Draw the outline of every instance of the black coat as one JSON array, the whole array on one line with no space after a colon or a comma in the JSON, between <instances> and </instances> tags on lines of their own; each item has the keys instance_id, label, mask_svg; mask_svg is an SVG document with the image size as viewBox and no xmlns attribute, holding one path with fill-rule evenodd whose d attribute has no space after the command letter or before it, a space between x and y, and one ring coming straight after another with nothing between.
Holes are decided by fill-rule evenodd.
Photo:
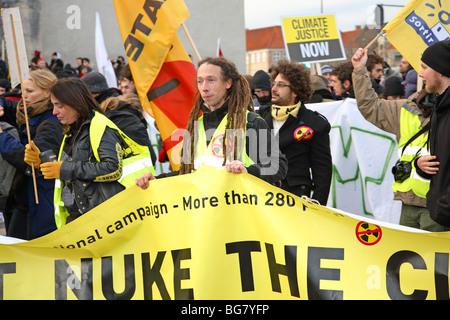
<instances>
[{"instance_id":1,"label":"black coat","mask_svg":"<svg viewBox=\"0 0 450 320\"><path fill-rule=\"evenodd\" d=\"M281 151L287 158L288 162L288 172L286 177L282 182L282 188L286 190L291 191L294 187L303 185L313 190L313 194L312 198L318 201L323 205L326 205L331 184L332 170L332 161L331 157L329 133L331 128L327 119L318 113L308 109L302 104L298 113L297 117L290 115L275 137L279 139L279 143ZM260 114L266 121L270 129L273 129L273 123L271 113L271 107L265 107L260 109Z\"/></svg>"},{"instance_id":2,"label":"black coat","mask_svg":"<svg viewBox=\"0 0 450 320\"><path fill-rule=\"evenodd\" d=\"M150 151L153 164L155 164L157 158L154 150L151 144L147 131L147 124L142 114L138 110L128 103L120 101L118 106L114 109L107 109L104 114L113 122L130 138L137 143L143 146L148 146Z\"/></svg>"},{"instance_id":3,"label":"black coat","mask_svg":"<svg viewBox=\"0 0 450 320\"><path fill-rule=\"evenodd\" d=\"M63 183L72 182L76 204L78 208L78 212L69 211L73 219L79 215L87 212L125 189L118 181L121 176L121 165L122 157L117 148L118 144L123 150L128 147L117 131L106 127L98 149L98 154L100 158L100 163L96 160L92 149L89 132L92 118L81 125L76 134L69 134L64 145L64 151L72 160L62 162L60 173L60 178Z\"/></svg>"},{"instance_id":4,"label":"black coat","mask_svg":"<svg viewBox=\"0 0 450 320\"><path fill-rule=\"evenodd\" d=\"M450 226L450 150L449 146L450 142L449 132L450 124L450 86L444 93L439 96L434 110L430 120L431 124L429 139L430 153L438 158L435 160L440 162L439 171L431 177L430 188L427 194L427 208L429 209L431 218L443 226Z\"/></svg>"}]
</instances>

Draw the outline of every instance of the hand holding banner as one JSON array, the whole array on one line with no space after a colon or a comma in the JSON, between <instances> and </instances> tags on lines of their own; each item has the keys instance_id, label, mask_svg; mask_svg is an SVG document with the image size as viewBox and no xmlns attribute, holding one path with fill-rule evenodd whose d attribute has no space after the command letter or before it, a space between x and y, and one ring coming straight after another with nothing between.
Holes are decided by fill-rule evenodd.
<instances>
[{"instance_id":1,"label":"hand holding banner","mask_svg":"<svg viewBox=\"0 0 450 320\"><path fill-rule=\"evenodd\" d=\"M243 300L358 299L448 299L449 233L431 233L365 218L311 203L248 174L232 174L223 169L185 175L151 181L150 187L145 190L133 187L124 191L53 233L28 242L0 246L0 299L154 299ZM176 195L166 190L177 190Z\"/></svg>"}]
</instances>

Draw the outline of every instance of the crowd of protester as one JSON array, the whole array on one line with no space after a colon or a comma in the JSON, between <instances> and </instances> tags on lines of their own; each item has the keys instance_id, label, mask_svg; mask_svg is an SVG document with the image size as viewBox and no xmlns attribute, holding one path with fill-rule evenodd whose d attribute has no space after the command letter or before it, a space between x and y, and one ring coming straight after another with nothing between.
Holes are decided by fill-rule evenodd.
<instances>
[{"instance_id":1,"label":"crowd of protester","mask_svg":"<svg viewBox=\"0 0 450 320\"><path fill-rule=\"evenodd\" d=\"M303 64L282 60L267 70L260 70L250 77L239 74L233 62L222 57L201 59L197 67L197 97L186 127L179 170L170 170L157 175L153 169L132 177L140 188L149 188L151 180L216 168L224 168L233 173L247 172L298 196L308 198L326 206L332 180L332 162L330 148L330 124L324 116L307 108L308 103L324 103L354 98L362 115L375 125L396 135L399 146L399 164L409 164L410 172L400 177L394 172L394 197L403 203L400 224L431 231L443 231L448 227L445 219L436 220L436 212L431 211L427 196L431 181L443 174L436 170L436 158L428 148L430 119L444 93L431 86L433 78L423 71L419 75L428 80L421 89L417 84L418 74L404 58L396 72L379 55L359 49L350 61L323 66L318 74L312 74ZM76 58L76 67L64 63L60 54L54 51L48 64L40 51L36 51L30 65L30 77L17 88L10 88L6 63L0 63L0 178L0 210L3 214L8 236L31 240L49 233L81 216L127 187L121 180L125 160L144 154L155 164L159 150L152 145L148 132L148 123L138 97L130 67L122 56L113 62L118 81L117 88L109 88L104 76L98 72L87 57ZM448 43L424 56L424 71L431 65L440 75L449 76L448 67L436 61L441 53L448 54ZM256 142L243 135L242 144L237 142L227 145L229 129L235 131L256 130ZM222 149L212 145L223 131ZM194 143L197 136L205 137L204 145ZM434 187L433 199L440 197ZM266 145L265 154L258 148ZM438 143L432 142L432 147L438 148Z\"/></svg>"}]
</instances>

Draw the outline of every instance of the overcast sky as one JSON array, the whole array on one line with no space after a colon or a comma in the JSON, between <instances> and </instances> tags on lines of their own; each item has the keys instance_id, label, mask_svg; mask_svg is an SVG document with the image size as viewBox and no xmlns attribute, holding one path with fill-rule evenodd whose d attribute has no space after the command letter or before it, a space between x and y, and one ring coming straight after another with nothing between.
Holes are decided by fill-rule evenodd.
<instances>
[{"instance_id":1,"label":"overcast sky","mask_svg":"<svg viewBox=\"0 0 450 320\"><path fill-rule=\"evenodd\" d=\"M321 0L245 0L245 16L247 29L255 29L270 26L281 25L281 17L289 17L312 16L321 14ZM337 26L340 31L347 31L354 30L356 25L363 26L373 21L373 10L377 4L394 5L400 5L404 6L410 0L322 0L323 6L323 14L335 14ZM387 22L398 13L401 7L394 7L384 6L385 23Z\"/></svg>"}]
</instances>

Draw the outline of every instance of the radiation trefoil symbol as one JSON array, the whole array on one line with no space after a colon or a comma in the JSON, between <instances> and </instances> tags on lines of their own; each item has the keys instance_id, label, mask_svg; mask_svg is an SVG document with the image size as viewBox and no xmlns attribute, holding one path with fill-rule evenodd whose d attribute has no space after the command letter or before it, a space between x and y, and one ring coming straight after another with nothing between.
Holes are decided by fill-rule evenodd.
<instances>
[{"instance_id":1,"label":"radiation trefoil symbol","mask_svg":"<svg viewBox=\"0 0 450 320\"><path fill-rule=\"evenodd\" d=\"M309 127L304 126L297 128L294 132L294 137L297 141L304 140L304 141L309 140L313 137L314 133L314 131Z\"/></svg>"},{"instance_id":2,"label":"radiation trefoil symbol","mask_svg":"<svg viewBox=\"0 0 450 320\"><path fill-rule=\"evenodd\" d=\"M357 239L363 244L369 246L375 245L376 244L381 240L382 236L382 229L377 225L362 221L357 224L355 232L356 234Z\"/></svg>"}]
</instances>

